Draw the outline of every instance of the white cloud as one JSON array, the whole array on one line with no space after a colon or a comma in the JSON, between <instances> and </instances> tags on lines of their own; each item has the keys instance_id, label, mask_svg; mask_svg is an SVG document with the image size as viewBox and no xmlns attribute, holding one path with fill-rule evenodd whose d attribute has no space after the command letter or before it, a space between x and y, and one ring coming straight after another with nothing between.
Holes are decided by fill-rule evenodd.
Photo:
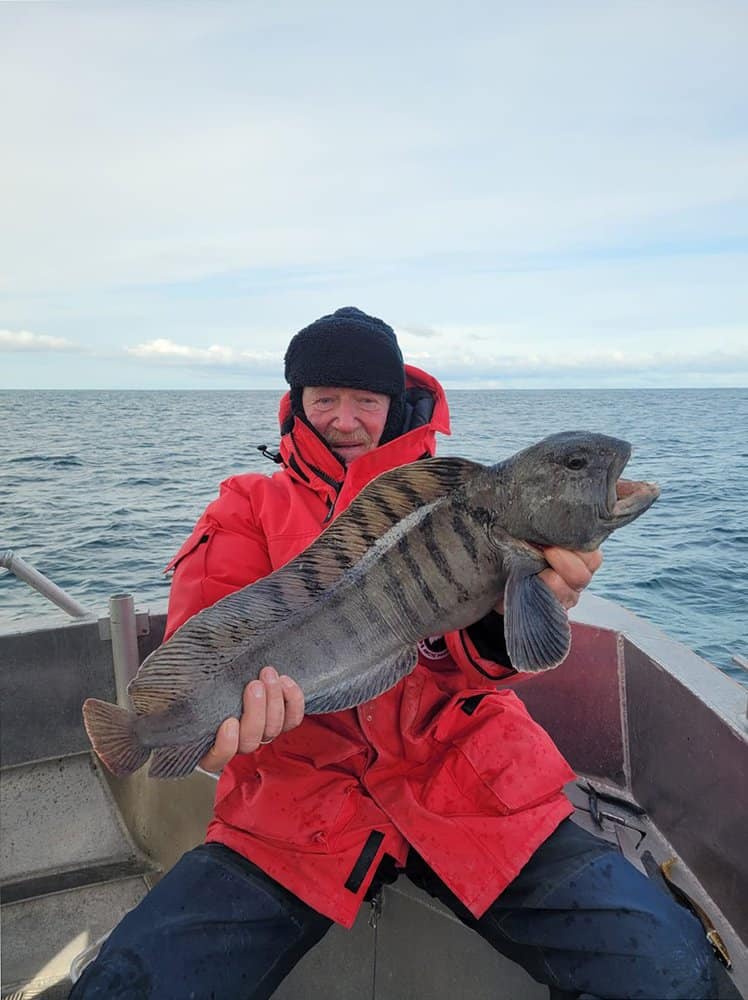
<instances>
[{"instance_id":1,"label":"white cloud","mask_svg":"<svg viewBox=\"0 0 748 1000\"><path fill-rule=\"evenodd\" d=\"M410 336L421 339L432 339L439 338L442 334L438 329L430 327L418 325L408 325L398 327L398 339L409 338Z\"/></svg>"},{"instance_id":2,"label":"white cloud","mask_svg":"<svg viewBox=\"0 0 748 1000\"><path fill-rule=\"evenodd\" d=\"M267 351L257 352L242 350L229 346L215 344L205 348L177 343L167 338L158 338L151 341L131 347L125 348L127 354L140 359L160 364L202 366L211 368L222 367L280 365L281 354Z\"/></svg>"},{"instance_id":3,"label":"white cloud","mask_svg":"<svg viewBox=\"0 0 748 1000\"><path fill-rule=\"evenodd\" d=\"M736 376L748 377L748 350L687 352L657 351L642 352L615 350L568 352L531 352L508 354L479 353L467 351L415 356L408 354L405 359L434 371L441 378L469 378L474 381L487 380L509 380L520 377L544 378L549 379L556 375L566 378L575 376L586 382L596 377L629 376L677 380L681 376Z\"/></svg>"},{"instance_id":4,"label":"white cloud","mask_svg":"<svg viewBox=\"0 0 748 1000\"><path fill-rule=\"evenodd\" d=\"M25 352L41 352L78 351L81 347L63 338L34 333L29 331L0 330L0 351Z\"/></svg>"},{"instance_id":5,"label":"white cloud","mask_svg":"<svg viewBox=\"0 0 748 1000\"><path fill-rule=\"evenodd\" d=\"M511 379L517 377L644 375L664 378L685 373L724 374L739 372L748 373L748 349L685 351L662 350L590 349L491 350L496 338L476 339L468 336L458 348L448 341L432 351L404 351L405 362L431 370L440 377L464 377L474 379ZM252 369L280 377L282 372L282 351L252 351L219 344L203 347L181 344L164 337L126 349L130 356L146 362L167 365L186 365L207 370L222 368L237 370ZM714 332L701 331L705 342L715 341Z\"/></svg>"}]
</instances>

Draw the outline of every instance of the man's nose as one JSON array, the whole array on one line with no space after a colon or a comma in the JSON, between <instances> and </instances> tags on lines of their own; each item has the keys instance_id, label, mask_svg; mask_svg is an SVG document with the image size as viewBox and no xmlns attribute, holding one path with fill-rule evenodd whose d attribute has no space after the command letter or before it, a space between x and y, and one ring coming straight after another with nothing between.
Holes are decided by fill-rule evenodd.
<instances>
[{"instance_id":1,"label":"man's nose","mask_svg":"<svg viewBox=\"0 0 748 1000\"><path fill-rule=\"evenodd\" d=\"M338 406L335 417L335 424L338 429L345 432L357 430L359 423L355 405L351 400L342 399Z\"/></svg>"}]
</instances>

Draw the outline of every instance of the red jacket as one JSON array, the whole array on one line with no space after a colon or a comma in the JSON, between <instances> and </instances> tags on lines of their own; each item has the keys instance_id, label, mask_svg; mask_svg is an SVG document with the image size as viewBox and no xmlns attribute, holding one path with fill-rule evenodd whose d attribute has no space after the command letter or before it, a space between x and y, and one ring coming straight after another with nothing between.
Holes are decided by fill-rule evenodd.
<instances>
[{"instance_id":1,"label":"red jacket","mask_svg":"<svg viewBox=\"0 0 748 1000\"><path fill-rule=\"evenodd\" d=\"M447 634L444 643L423 644L416 669L392 689L356 709L305 718L301 725L251 754L235 756L218 782L214 816L206 836L244 855L314 908L347 927L352 924L373 875L385 852L402 864L411 844L470 910L479 917L513 879L541 843L573 811L561 788L574 774L547 734L532 720L515 693L488 678L511 677L511 670L480 658L466 631ZM368 482L383 471L434 452L436 431L449 433L449 415L441 386L427 374L408 366L408 386L428 389L436 401L431 421L357 459L346 469L307 425L297 420L280 445L285 467L273 475L247 474L223 482L219 498L210 504L169 568L174 568L166 637L193 614L286 563L319 536L331 511L336 517ZM281 420L289 416L288 395L281 404Z\"/></svg>"}]
</instances>

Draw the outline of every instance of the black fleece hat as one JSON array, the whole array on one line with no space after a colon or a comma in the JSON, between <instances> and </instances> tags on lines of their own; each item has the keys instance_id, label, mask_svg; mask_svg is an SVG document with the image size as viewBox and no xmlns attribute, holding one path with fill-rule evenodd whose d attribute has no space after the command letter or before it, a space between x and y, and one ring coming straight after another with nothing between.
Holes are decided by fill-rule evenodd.
<instances>
[{"instance_id":1,"label":"black fleece hat","mask_svg":"<svg viewBox=\"0 0 748 1000\"><path fill-rule=\"evenodd\" d=\"M390 408L380 444L399 435L404 414L405 376L402 355L393 329L381 319L369 315L354 307L342 307L332 314L322 317L300 331L291 340L285 355L285 377L291 388L291 408L294 415L304 415L300 397L305 386L333 386L367 390L391 396Z\"/></svg>"}]
</instances>

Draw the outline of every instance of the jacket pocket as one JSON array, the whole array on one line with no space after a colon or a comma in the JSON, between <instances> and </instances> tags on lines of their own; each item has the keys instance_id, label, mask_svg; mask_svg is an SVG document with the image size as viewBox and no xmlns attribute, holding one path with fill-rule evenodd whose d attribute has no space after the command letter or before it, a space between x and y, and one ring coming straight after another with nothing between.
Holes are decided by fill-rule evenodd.
<instances>
[{"instance_id":1,"label":"jacket pocket","mask_svg":"<svg viewBox=\"0 0 748 1000\"><path fill-rule=\"evenodd\" d=\"M197 550L201 545L207 547L212 531L210 528L204 525L197 525L165 568L164 573L170 572L176 569L178 565L183 559Z\"/></svg>"},{"instance_id":2,"label":"jacket pocket","mask_svg":"<svg viewBox=\"0 0 748 1000\"><path fill-rule=\"evenodd\" d=\"M281 765L272 760L251 771L247 770L233 790L216 803L215 816L221 821L267 841L303 852L327 853L335 836L355 815L357 781L351 777L331 771L316 770L307 763L284 756Z\"/></svg>"},{"instance_id":3,"label":"jacket pocket","mask_svg":"<svg viewBox=\"0 0 748 1000\"><path fill-rule=\"evenodd\" d=\"M470 697L468 713L464 709L465 695L453 698L438 717L432 736L435 746L433 771L423 790L423 805L440 815L508 815L532 808L559 793L574 773L549 736L529 715L521 701L509 690L489 690Z\"/></svg>"}]
</instances>

